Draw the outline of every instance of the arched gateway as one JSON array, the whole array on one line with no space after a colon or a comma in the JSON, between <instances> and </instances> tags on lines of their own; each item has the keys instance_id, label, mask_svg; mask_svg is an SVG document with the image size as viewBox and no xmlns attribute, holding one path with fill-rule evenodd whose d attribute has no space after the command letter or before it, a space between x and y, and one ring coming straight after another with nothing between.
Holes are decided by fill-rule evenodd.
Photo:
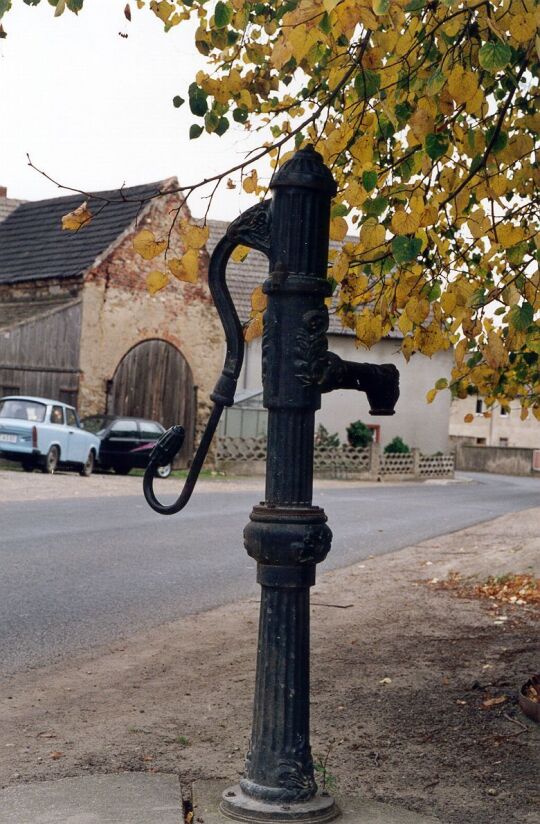
<instances>
[{"instance_id":1,"label":"arched gateway","mask_svg":"<svg viewBox=\"0 0 540 824\"><path fill-rule=\"evenodd\" d=\"M160 422L167 428L174 424L181 424L187 430L184 445L175 463L176 466L185 466L190 462L193 452L197 405L196 392L190 367L187 361L178 349L164 340L152 339L137 344L124 356L118 365L109 386L107 404L107 414L124 415L156 420Z\"/></svg>"}]
</instances>

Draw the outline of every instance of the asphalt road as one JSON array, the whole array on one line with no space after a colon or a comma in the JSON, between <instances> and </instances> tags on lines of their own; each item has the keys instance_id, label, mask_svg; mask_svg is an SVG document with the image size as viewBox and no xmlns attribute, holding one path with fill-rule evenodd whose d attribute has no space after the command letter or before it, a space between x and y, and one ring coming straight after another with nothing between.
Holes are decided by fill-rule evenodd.
<instances>
[{"instance_id":1,"label":"asphalt road","mask_svg":"<svg viewBox=\"0 0 540 824\"><path fill-rule=\"evenodd\" d=\"M242 531L252 505L261 497L253 490L196 493L185 512L168 518L154 514L139 496L34 501L0 504L0 673L8 674L48 663L194 612L256 595L255 565L242 548ZM323 488L316 491L315 502L325 507L334 535L332 551L321 569L350 565L372 554L382 554L510 512L540 505L540 480L471 474L472 483L410 483L393 486Z\"/></svg>"}]
</instances>

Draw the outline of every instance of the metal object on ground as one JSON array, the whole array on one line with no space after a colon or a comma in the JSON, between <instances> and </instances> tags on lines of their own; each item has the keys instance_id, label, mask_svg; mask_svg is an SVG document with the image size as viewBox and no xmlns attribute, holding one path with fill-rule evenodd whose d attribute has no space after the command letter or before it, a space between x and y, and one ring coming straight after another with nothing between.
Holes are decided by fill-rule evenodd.
<instances>
[{"instance_id":1,"label":"metal object on ground","mask_svg":"<svg viewBox=\"0 0 540 824\"><path fill-rule=\"evenodd\" d=\"M367 392L372 414L391 415L399 395L399 375L394 365L371 365L345 361L327 350L328 310L325 302L332 292L327 278L330 204L337 187L321 156L310 147L297 152L275 175L271 184L272 200L251 208L230 225L224 238L217 246L210 262L209 283L227 337L227 354L224 369L213 393L214 407L184 488L176 503L167 508L155 500L152 488L152 459L145 477L145 496L155 510L168 514L180 510L188 501L223 407L232 404L243 357L242 330L225 283L225 266L235 246L241 243L267 254L271 272L262 289L267 297L262 345L263 402L268 412L267 461L265 501L254 507L244 534L245 549L257 562L257 578L262 590L252 731L244 779L224 792L220 810L228 816L241 821L283 821L326 822L340 814L331 796L317 792L309 736L309 588L314 584L316 564L325 559L333 538L323 509L312 505L314 429L315 412L321 405L321 393L347 387ZM172 459L165 446L156 448L155 461Z\"/></svg>"},{"instance_id":2,"label":"metal object on ground","mask_svg":"<svg viewBox=\"0 0 540 824\"><path fill-rule=\"evenodd\" d=\"M531 677L521 688L518 694L518 701L523 712L531 719L540 723L540 703L538 699L540 696L540 674L536 674ZM536 700L531 696L536 695Z\"/></svg>"}]
</instances>

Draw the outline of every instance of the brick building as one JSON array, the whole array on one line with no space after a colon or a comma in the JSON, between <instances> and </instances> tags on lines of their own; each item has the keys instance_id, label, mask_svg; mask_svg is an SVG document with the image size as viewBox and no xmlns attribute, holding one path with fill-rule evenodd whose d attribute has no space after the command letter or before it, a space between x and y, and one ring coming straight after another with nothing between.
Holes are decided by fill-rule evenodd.
<instances>
[{"instance_id":1,"label":"brick building","mask_svg":"<svg viewBox=\"0 0 540 824\"><path fill-rule=\"evenodd\" d=\"M61 217L81 204L81 195L19 204L0 224L0 395L16 393L53 397L75 404L82 415L106 411L159 419L167 426L177 422L186 425L188 435L183 452L184 461L190 458L196 426L205 420L209 397L223 360L223 333L206 284L207 253L201 252L201 275L197 284L180 283L151 297L146 290L146 275L156 264L135 254L132 245L134 235L143 228L150 228L158 238L168 235L172 209L180 205L177 194L151 199L159 191L171 191L178 183L172 179L122 190L127 201L104 204L97 194L89 203L95 219L76 234L61 230ZM173 238L171 253L178 252Z\"/></svg>"}]
</instances>

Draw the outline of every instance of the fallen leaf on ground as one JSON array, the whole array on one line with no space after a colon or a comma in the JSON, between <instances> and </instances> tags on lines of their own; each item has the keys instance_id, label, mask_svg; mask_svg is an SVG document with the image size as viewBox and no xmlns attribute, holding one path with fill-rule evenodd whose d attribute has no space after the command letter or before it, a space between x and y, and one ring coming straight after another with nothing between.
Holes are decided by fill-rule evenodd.
<instances>
[{"instance_id":1,"label":"fallen leaf on ground","mask_svg":"<svg viewBox=\"0 0 540 824\"><path fill-rule=\"evenodd\" d=\"M503 695L487 699L482 702L483 707L487 708L505 703L508 699L508 695Z\"/></svg>"}]
</instances>

